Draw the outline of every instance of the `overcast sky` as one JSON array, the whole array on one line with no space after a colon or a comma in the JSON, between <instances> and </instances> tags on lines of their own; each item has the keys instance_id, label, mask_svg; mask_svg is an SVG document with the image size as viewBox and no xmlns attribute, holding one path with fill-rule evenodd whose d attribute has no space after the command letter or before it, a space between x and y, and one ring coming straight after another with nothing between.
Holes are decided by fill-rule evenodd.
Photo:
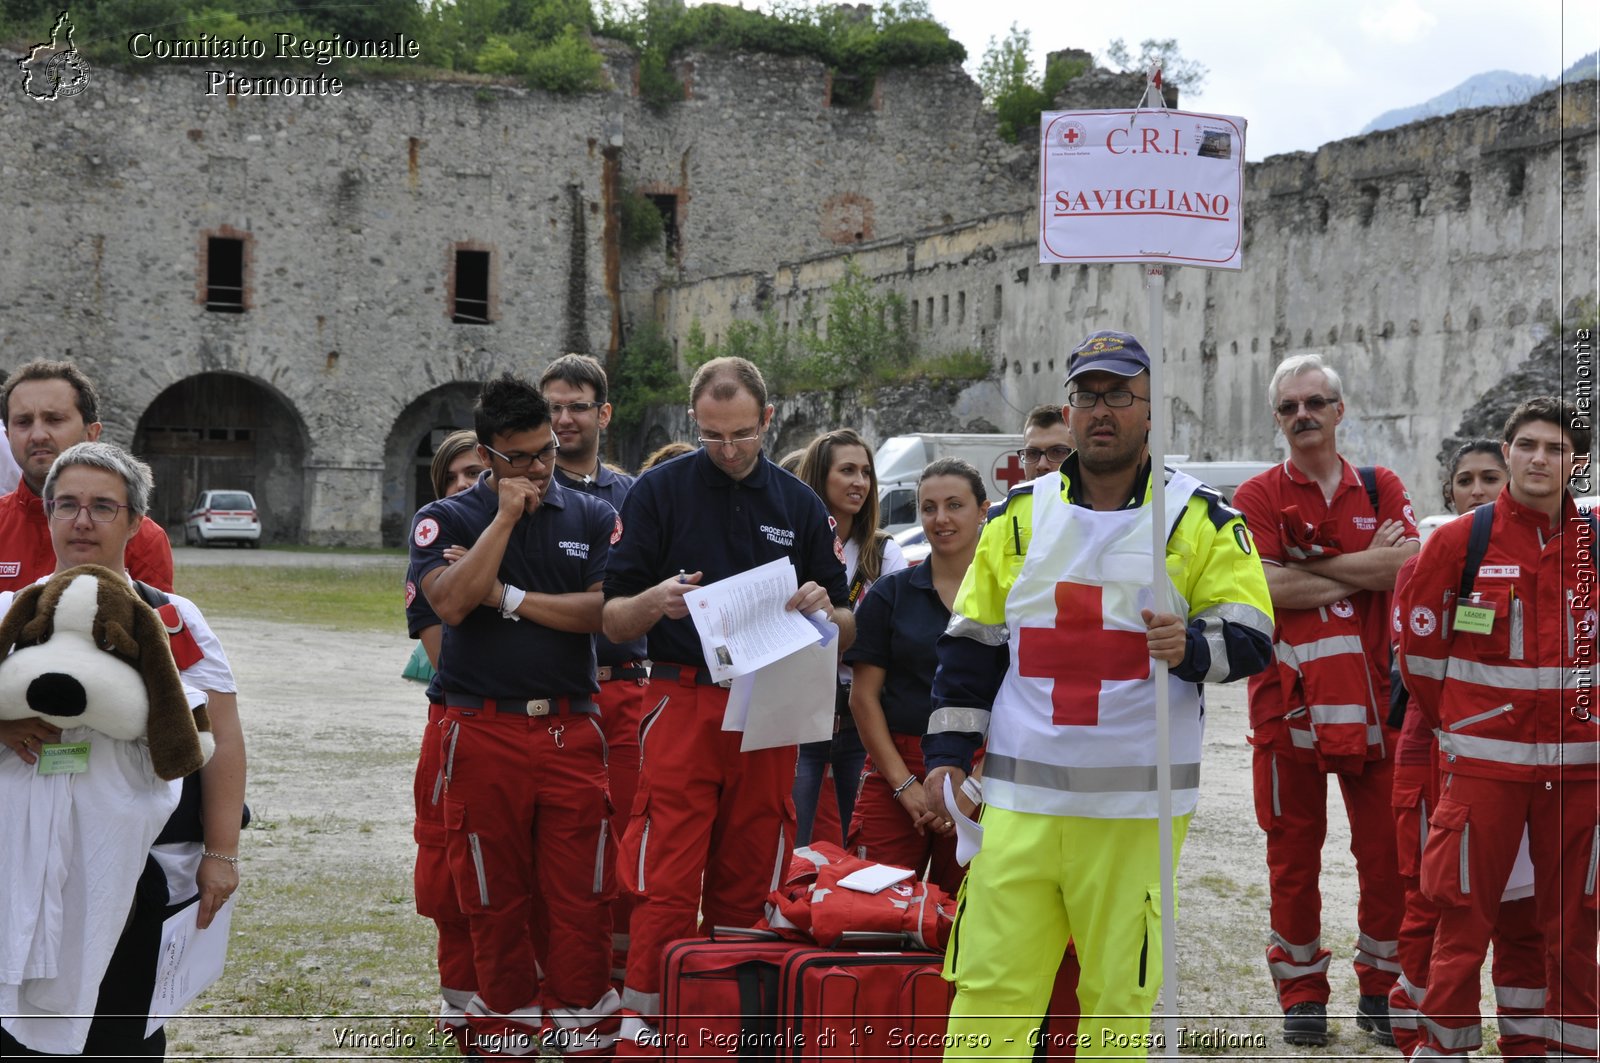
<instances>
[{"instance_id":1,"label":"overcast sky","mask_svg":"<svg viewBox=\"0 0 1600 1063\"><path fill-rule=\"evenodd\" d=\"M1102 57L1107 43L1121 36L1134 51L1145 38L1176 38L1183 56L1207 65L1210 73L1201 94L1182 97L1183 108L1247 118L1247 156L1251 161L1352 136L1383 111L1420 103L1452 88L1474 74L1499 69L1554 78L1572 62L1600 46L1600 4L1590 0L1300 0L1136 0L1114 3L1073 0L930 0L934 14L969 51L968 69L973 73L991 37L1003 37L1013 22L1030 31L1039 71L1047 51L1076 46Z\"/></svg>"}]
</instances>

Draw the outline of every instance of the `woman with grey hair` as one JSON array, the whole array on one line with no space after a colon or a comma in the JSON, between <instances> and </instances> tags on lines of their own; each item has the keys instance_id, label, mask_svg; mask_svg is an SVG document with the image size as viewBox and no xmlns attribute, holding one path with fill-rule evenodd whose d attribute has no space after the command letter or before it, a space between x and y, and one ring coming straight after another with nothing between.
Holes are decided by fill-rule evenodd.
<instances>
[{"instance_id":1,"label":"woman with grey hair","mask_svg":"<svg viewBox=\"0 0 1600 1063\"><path fill-rule=\"evenodd\" d=\"M246 760L233 674L221 645L198 609L187 599L135 585L140 597L160 609L191 704L206 704L216 752L199 772L185 779L179 805L158 836L134 891L133 910L101 980L93 1020L76 1052L92 1056L163 1056L165 1047L164 1029L145 1037L146 1013L152 1000L163 922L180 908L197 901L197 926L205 929L239 885L238 852L243 819ZM126 573L125 552L149 507L154 482L148 465L114 444L84 441L60 453L44 481L42 496L59 573L87 563ZM84 1036L69 1017L11 1017L0 1035L0 1056L74 1052L60 1038ZM27 764L36 764L42 745L59 740L61 731L36 717L0 723L0 744ZM0 593L0 616L11 608L13 593Z\"/></svg>"}]
</instances>

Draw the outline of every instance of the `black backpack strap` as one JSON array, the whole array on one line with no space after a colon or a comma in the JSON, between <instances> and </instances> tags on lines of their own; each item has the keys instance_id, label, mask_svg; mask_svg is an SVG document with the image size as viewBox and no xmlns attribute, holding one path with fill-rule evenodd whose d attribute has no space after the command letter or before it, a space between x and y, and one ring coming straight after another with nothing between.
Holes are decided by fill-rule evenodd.
<instances>
[{"instance_id":1,"label":"black backpack strap","mask_svg":"<svg viewBox=\"0 0 1600 1063\"><path fill-rule=\"evenodd\" d=\"M1376 466L1367 466L1357 467L1358 475L1362 483L1375 516L1379 513L1379 491L1376 473Z\"/></svg>"},{"instance_id":2,"label":"black backpack strap","mask_svg":"<svg viewBox=\"0 0 1600 1063\"><path fill-rule=\"evenodd\" d=\"M1458 593L1458 602L1470 601L1477 575L1485 556L1490 539L1495 506L1491 503L1479 506L1472 514L1472 521Z\"/></svg>"},{"instance_id":3,"label":"black backpack strap","mask_svg":"<svg viewBox=\"0 0 1600 1063\"><path fill-rule=\"evenodd\" d=\"M132 580L133 586L140 598L153 609L158 609L162 606L170 603L170 598L166 593L157 588L138 580Z\"/></svg>"}]
</instances>

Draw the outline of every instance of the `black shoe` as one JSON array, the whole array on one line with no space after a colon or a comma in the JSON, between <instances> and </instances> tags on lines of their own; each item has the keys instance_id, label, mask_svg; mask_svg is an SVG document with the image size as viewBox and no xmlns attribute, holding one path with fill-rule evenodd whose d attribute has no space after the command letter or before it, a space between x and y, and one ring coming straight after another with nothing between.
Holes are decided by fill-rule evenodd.
<instances>
[{"instance_id":1,"label":"black shoe","mask_svg":"<svg viewBox=\"0 0 1600 1063\"><path fill-rule=\"evenodd\" d=\"M1356 1018L1356 1024L1359 1029L1369 1032L1379 1044L1394 1048L1396 1042L1391 1027L1387 997L1380 995L1362 995L1359 1000Z\"/></svg>"},{"instance_id":2,"label":"black shoe","mask_svg":"<svg viewBox=\"0 0 1600 1063\"><path fill-rule=\"evenodd\" d=\"M1326 1008L1324 1004L1307 1001L1290 1006L1285 1012L1283 1035L1285 1042L1292 1045L1309 1046L1324 1046L1329 1040Z\"/></svg>"}]
</instances>

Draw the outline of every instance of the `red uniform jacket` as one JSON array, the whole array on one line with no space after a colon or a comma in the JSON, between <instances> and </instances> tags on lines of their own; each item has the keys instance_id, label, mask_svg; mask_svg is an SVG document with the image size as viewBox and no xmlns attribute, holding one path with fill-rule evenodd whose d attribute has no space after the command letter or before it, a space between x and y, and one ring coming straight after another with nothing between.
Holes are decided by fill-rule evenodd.
<instances>
[{"instance_id":1,"label":"red uniform jacket","mask_svg":"<svg viewBox=\"0 0 1600 1063\"><path fill-rule=\"evenodd\" d=\"M19 591L56 571L56 561L41 498L24 481L12 492L0 497L0 591ZM125 557L127 568L133 577L167 592L172 592L174 567L170 543L163 529L146 516L141 527L127 547Z\"/></svg>"}]
</instances>

